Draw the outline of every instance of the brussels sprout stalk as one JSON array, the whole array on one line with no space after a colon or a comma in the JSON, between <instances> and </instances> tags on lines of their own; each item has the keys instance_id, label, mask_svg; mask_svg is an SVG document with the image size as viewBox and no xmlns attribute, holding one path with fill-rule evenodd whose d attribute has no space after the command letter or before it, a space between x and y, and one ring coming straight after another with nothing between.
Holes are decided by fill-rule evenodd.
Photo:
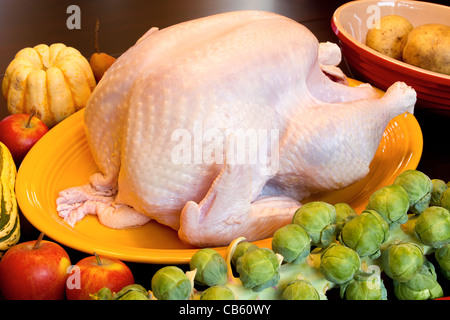
<instances>
[{"instance_id":1,"label":"brussels sprout stalk","mask_svg":"<svg viewBox=\"0 0 450 320\"><path fill-rule=\"evenodd\" d=\"M282 264L279 271L280 273L280 280L277 287L283 290L288 283L294 280L299 280L306 279L315 287L319 294L321 300L327 300L326 292L337 285L325 279L321 272L319 270L320 262L322 253L324 249L320 248L316 248L311 251L306 260L304 264L291 264L293 263Z\"/></svg>"},{"instance_id":2,"label":"brussels sprout stalk","mask_svg":"<svg viewBox=\"0 0 450 320\"><path fill-rule=\"evenodd\" d=\"M289 282L296 280L308 279L318 292L322 300L327 300L325 292L335 286L334 284L326 280L319 271L320 260L321 252L324 250L320 248L315 248L308 256L305 263L299 264L285 263L287 264L281 264L279 269L280 279L276 287L270 287L259 292L255 292L248 288L243 287L241 280L233 275L233 272L231 260L234 252L239 243L245 241L245 237L241 237L234 240L228 247L225 255L225 259L227 264L227 277L228 281L225 285L232 290L237 298L241 300L251 300L255 299L270 300L280 299L283 291ZM282 262L283 258L281 255L277 255L280 263Z\"/></svg>"},{"instance_id":3,"label":"brussels sprout stalk","mask_svg":"<svg viewBox=\"0 0 450 320\"><path fill-rule=\"evenodd\" d=\"M418 215L410 215L408 221L402 225L398 225L391 229L389 233L389 238L380 246L380 250L382 251L391 244L397 241L407 242L411 242L417 245L421 248L425 255L427 255L435 251L435 249L422 243L414 234L414 229L415 225Z\"/></svg>"}]
</instances>

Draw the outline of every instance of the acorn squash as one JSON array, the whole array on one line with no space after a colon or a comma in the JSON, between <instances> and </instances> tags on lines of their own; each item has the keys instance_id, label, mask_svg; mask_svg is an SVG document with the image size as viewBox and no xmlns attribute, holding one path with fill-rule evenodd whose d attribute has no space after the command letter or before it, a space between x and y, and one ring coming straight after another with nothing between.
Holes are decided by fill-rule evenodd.
<instances>
[{"instance_id":1,"label":"acorn squash","mask_svg":"<svg viewBox=\"0 0 450 320\"><path fill-rule=\"evenodd\" d=\"M60 43L56 43L49 46L44 44L25 48L19 51L7 68L2 83L2 91L7 103L8 110L11 114L22 113L30 114L34 111L36 115L50 128L75 112L85 107L87 101L96 85L94 75L87 59L76 49Z\"/></svg>"}]
</instances>

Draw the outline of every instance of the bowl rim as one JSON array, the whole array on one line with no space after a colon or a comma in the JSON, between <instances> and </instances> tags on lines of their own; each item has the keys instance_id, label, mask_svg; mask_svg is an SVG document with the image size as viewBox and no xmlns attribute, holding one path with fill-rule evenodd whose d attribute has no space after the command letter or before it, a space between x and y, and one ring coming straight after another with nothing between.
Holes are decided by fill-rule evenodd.
<instances>
[{"instance_id":1,"label":"bowl rim","mask_svg":"<svg viewBox=\"0 0 450 320\"><path fill-rule=\"evenodd\" d=\"M333 31L341 41L345 40L362 50L385 61L385 62L395 64L396 69L412 71L416 77L423 77L427 78L431 81L437 81L440 83L444 83L450 81L450 75L446 75L438 72L430 71L387 56L380 53L358 40L345 30L339 20L341 12L357 3L359 4L363 2L373 3L388 2L397 3L395 2L404 3L408 3L416 5L436 6L442 8L450 9L450 7L444 5L421 1L395 0L390 1L376 0L355 0L346 3L338 7L333 14L331 22Z\"/></svg>"}]
</instances>

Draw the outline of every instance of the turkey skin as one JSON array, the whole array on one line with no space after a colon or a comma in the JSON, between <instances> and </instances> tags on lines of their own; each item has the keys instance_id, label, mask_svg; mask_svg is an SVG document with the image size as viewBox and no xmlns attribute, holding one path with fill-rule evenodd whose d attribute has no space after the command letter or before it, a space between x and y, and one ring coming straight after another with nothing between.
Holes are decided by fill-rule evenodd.
<instances>
[{"instance_id":1,"label":"turkey skin","mask_svg":"<svg viewBox=\"0 0 450 320\"><path fill-rule=\"evenodd\" d=\"M60 216L73 226L87 214L96 214L101 223L112 228L124 228L140 226L153 219L176 230L181 240L197 247L228 245L233 239L242 236L251 241L271 236L278 228L289 223L304 198L314 192L343 188L365 177L389 121L397 115L413 111L416 95L412 88L401 82L395 82L381 99L370 85L347 86L345 75L336 67L341 59L339 48L334 44L322 43L304 26L288 18L273 13L256 11L235 11L192 20L163 29L152 28L116 61L97 85L85 109L85 132L90 149L99 170L84 185L62 190L57 199L57 209Z\"/></svg>"}]
</instances>

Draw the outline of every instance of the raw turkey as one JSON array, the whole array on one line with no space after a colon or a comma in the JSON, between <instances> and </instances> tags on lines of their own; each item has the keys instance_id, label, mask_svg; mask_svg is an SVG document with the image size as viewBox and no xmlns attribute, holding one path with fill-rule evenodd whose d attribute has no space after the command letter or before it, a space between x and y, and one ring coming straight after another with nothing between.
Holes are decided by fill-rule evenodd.
<instances>
[{"instance_id":1,"label":"raw turkey","mask_svg":"<svg viewBox=\"0 0 450 320\"><path fill-rule=\"evenodd\" d=\"M381 99L370 85L351 87L345 84L346 77L336 66L341 60L339 48L331 43L320 43L307 28L288 18L272 13L256 11L239 11L214 15L182 23L163 29L152 28L113 64L94 91L85 110L85 125L87 141L99 170L84 185L62 190L57 200L57 211L72 227L87 214L96 214L101 223L112 228L126 228L142 225L153 219L178 231L180 240L198 247L226 245L241 235L250 241L270 237L278 228L289 223L304 198L314 192L343 188L365 177L388 122L394 117L413 110L416 99L415 90L400 82L394 83Z\"/></svg>"}]
</instances>

